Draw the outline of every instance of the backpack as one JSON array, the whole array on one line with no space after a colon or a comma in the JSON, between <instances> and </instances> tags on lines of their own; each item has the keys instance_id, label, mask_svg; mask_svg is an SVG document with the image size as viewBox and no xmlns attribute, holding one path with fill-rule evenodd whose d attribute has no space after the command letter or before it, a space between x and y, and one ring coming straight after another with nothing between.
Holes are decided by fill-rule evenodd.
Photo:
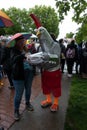
<instances>
[{"instance_id":1,"label":"backpack","mask_svg":"<svg viewBox=\"0 0 87 130\"><path fill-rule=\"evenodd\" d=\"M75 48L68 48L67 52L66 53L66 58L74 58L75 56Z\"/></svg>"}]
</instances>

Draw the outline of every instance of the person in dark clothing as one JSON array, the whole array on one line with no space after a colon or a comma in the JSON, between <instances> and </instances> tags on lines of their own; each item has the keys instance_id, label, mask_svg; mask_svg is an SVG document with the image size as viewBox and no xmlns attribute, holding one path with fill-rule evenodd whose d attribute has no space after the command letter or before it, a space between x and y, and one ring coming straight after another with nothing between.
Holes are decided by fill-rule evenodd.
<instances>
[{"instance_id":1,"label":"person in dark clothing","mask_svg":"<svg viewBox=\"0 0 87 130\"><path fill-rule=\"evenodd\" d=\"M82 46L83 42L82 42L78 44L77 47L78 59L77 57L76 64L75 68L76 70L76 74L80 75L81 77L82 73Z\"/></svg>"},{"instance_id":2,"label":"person in dark clothing","mask_svg":"<svg viewBox=\"0 0 87 130\"><path fill-rule=\"evenodd\" d=\"M0 65L1 63L1 52L2 46L0 41L0 43Z\"/></svg>"},{"instance_id":3,"label":"person in dark clothing","mask_svg":"<svg viewBox=\"0 0 87 130\"><path fill-rule=\"evenodd\" d=\"M1 53L2 47L0 42L0 89L3 87L4 83L3 84L2 80L3 75L2 77L2 71L1 58Z\"/></svg>"},{"instance_id":4,"label":"person in dark clothing","mask_svg":"<svg viewBox=\"0 0 87 130\"><path fill-rule=\"evenodd\" d=\"M64 73L65 60L65 51L66 49L64 43L63 45L64 41L63 39L59 39L59 43L61 48L61 58L60 56L61 69L62 73Z\"/></svg>"},{"instance_id":5,"label":"person in dark clothing","mask_svg":"<svg viewBox=\"0 0 87 130\"><path fill-rule=\"evenodd\" d=\"M87 79L87 42L85 42L84 47L83 49L82 47L82 63L81 61L82 67L82 77Z\"/></svg>"},{"instance_id":6,"label":"person in dark clothing","mask_svg":"<svg viewBox=\"0 0 87 130\"><path fill-rule=\"evenodd\" d=\"M74 63L78 58L77 45L75 44L75 40L72 40L70 44L67 45L66 52L65 51L66 57L67 69L68 73L68 77L72 77L72 74Z\"/></svg>"},{"instance_id":7,"label":"person in dark clothing","mask_svg":"<svg viewBox=\"0 0 87 130\"><path fill-rule=\"evenodd\" d=\"M30 102L31 90L32 83L34 75L33 72L33 68L29 63L27 60L26 56L25 58L25 53L24 53L26 41L22 35L20 38L19 36L16 40L15 38L16 43L14 47L11 52L12 70L12 79L15 89L14 104L14 118L15 120L19 120L20 119L20 115L19 111L20 105L22 98L24 90L25 90L25 105L27 110L29 111L33 111L34 109Z\"/></svg>"},{"instance_id":8,"label":"person in dark clothing","mask_svg":"<svg viewBox=\"0 0 87 130\"><path fill-rule=\"evenodd\" d=\"M2 66L0 64L0 90L4 85L4 84L2 80L3 79L2 72Z\"/></svg>"},{"instance_id":9,"label":"person in dark clothing","mask_svg":"<svg viewBox=\"0 0 87 130\"><path fill-rule=\"evenodd\" d=\"M14 88L11 76L11 67L10 54L12 48L9 48L5 46L3 48L2 46L1 55L1 64L3 65L3 69L4 71L7 75L10 85L8 88L13 89Z\"/></svg>"}]
</instances>

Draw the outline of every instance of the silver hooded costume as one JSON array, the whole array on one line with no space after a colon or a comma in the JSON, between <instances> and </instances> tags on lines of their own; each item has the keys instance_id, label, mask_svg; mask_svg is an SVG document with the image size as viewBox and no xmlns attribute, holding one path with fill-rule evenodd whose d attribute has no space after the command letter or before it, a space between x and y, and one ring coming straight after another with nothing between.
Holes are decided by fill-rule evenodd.
<instances>
[{"instance_id":1,"label":"silver hooded costume","mask_svg":"<svg viewBox=\"0 0 87 130\"><path fill-rule=\"evenodd\" d=\"M36 65L39 65L45 69L45 70L52 71L58 70L60 67L60 55L61 51L60 46L57 42L54 41L46 29L47 28L45 28L41 26L36 30L37 32L37 36L38 36L41 47L41 50L43 51L30 55L29 56L29 62Z\"/></svg>"}]
</instances>

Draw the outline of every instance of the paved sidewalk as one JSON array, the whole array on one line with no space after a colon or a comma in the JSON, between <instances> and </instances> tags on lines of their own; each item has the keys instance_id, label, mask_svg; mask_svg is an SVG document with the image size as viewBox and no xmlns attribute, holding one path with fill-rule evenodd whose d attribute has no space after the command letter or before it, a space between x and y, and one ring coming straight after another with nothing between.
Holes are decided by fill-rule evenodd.
<instances>
[{"instance_id":1,"label":"paved sidewalk","mask_svg":"<svg viewBox=\"0 0 87 130\"><path fill-rule=\"evenodd\" d=\"M7 78L3 78L4 85L2 89L0 89L0 127L4 127L5 130L9 130L8 129L13 123L14 125L15 120L14 119L14 109L13 104L14 90L10 90L9 87L8 89L9 83ZM33 81L32 90L31 101L32 101L38 96L41 91L41 83L40 76L35 76L34 80ZM25 109L24 96L21 103L20 112L23 113Z\"/></svg>"},{"instance_id":2,"label":"paved sidewalk","mask_svg":"<svg viewBox=\"0 0 87 130\"><path fill-rule=\"evenodd\" d=\"M56 113L51 113L49 108L44 108L46 109L41 108L40 103L40 101L44 99L44 97L42 93L40 92L38 96L33 100L33 105L35 109L35 111L31 112L27 112L26 110L23 112L22 117L20 121L14 123L9 129L10 130L64 130L64 125L66 113L67 108L68 104L69 94L70 90L71 80L72 79L68 78L66 74L63 74L62 79L62 96L60 97L59 104L60 108L59 106L59 111Z\"/></svg>"}]
</instances>

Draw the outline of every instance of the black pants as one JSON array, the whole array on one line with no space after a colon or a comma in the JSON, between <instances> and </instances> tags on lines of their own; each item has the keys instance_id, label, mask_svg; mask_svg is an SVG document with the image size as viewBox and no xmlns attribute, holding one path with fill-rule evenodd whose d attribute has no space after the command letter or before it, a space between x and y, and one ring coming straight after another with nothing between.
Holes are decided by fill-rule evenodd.
<instances>
[{"instance_id":1,"label":"black pants","mask_svg":"<svg viewBox=\"0 0 87 130\"><path fill-rule=\"evenodd\" d=\"M67 62L67 68L68 74L72 74L74 64L74 60L72 59L68 59L66 60Z\"/></svg>"},{"instance_id":2,"label":"black pants","mask_svg":"<svg viewBox=\"0 0 87 130\"><path fill-rule=\"evenodd\" d=\"M13 86L13 84L11 76L11 70L6 70L5 68L5 71L7 75L10 85L11 86Z\"/></svg>"},{"instance_id":3,"label":"black pants","mask_svg":"<svg viewBox=\"0 0 87 130\"><path fill-rule=\"evenodd\" d=\"M65 62L65 59L61 59L61 70L63 74Z\"/></svg>"}]
</instances>

